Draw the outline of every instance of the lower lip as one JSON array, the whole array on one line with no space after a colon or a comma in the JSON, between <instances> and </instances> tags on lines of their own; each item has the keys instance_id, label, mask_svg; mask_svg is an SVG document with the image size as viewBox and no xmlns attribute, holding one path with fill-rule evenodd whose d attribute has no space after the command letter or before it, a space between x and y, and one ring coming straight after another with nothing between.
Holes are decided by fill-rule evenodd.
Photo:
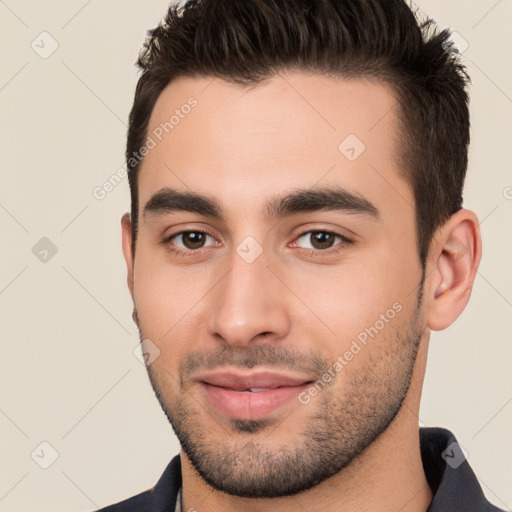
<instances>
[{"instance_id":1,"label":"lower lip","mask_svg":"<svg viewBox=\"0 0 512 512\"><path fill-rule=\"evenodd\" d=\"M307 383L296 386L285 386L270 390L257 392L245 391L238 391L204 383L200 383L203 389L209 402L222 414L230 418L237 419L255 420L264 418L284 405L297 398L298 395L311 384Z\"/></svg>"}]
</instances>

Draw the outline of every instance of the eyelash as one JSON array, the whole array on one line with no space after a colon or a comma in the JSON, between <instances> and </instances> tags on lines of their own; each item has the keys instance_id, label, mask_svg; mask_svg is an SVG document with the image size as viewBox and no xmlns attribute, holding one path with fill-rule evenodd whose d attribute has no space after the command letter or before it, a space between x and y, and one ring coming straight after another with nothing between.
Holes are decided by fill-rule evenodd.
<instances>
[{"instance_id":1,"label":"eyelash","mask_svg":"<svg viewBox=\"0 0 512 512\"><path fill-rule=\"evenodd\" d=\"M330 234L340 238L341 242L331 248L323 250L317 249L302 249L307 252L307 256L314 257L325 255L333 255L345 249L347 245L352 245L354 242L343 234L333 231L318 229L311 229L298 234L294 240L297 240L308 234L315 233L319 233ZM173 234L163 240L162 243L169 252L181 256L196 256L203 253L206 248L194 249L186 250L174 247L170 245L171 240L181 235L189 233L200 233L215 238L213 234L206 230L184 230Z\"/></svg>"}]
</instances>

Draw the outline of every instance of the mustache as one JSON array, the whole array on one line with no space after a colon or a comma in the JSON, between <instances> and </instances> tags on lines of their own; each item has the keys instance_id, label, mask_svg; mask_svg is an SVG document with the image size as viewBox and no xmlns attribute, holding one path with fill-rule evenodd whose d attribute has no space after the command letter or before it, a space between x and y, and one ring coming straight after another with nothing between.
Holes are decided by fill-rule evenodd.
<instances>
[{"instance_id":1,"label":"mustache","mask_svg":"<svg viewBox=\"0 0 512 512\"><path fill-rule=\"evenodd\" d=\"M305 370L320 376L327 372L330 366L327 360L313 353L304 354L288 347L272 345L258 345L250 347L233 347L223 346L211 352L197 351L187 355L181 365L181 375L183 380L198 370L212 370L218 367L230 366L240 368L252 368L256 366L263 366L283 370Z\"/></svg>"}]
</instances>

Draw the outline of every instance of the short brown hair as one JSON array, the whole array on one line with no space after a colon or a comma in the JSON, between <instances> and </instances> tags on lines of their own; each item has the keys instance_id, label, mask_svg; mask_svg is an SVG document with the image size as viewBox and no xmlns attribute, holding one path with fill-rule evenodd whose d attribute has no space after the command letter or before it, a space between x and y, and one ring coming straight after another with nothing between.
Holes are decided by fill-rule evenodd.
<instances>
[{"instance_id":1,"label":"short brown hair","mask_svg":"<svg viewBox=\"0 0 512 512\"><path fill-rule=\"evenodd\" d=\"M183 6L171 5L164 20L157 28L150 30L137 62L142 72L137 85L133 107L130 113L126 152L131 193L134 251L137 232L138 200L137 175L141 163L129 157L145 144L150 116L158 96L171 81L180 76L213 76L244 86L255 85L282 70L293 69L346 78L370 78L390 85L400 106L398 114L401 125L398 153L405 177L414 194L419 257L424 266L434 231L462 206L462 192L466 171L469 140L468 76L449 40L449 30L437 31L431 18L420 23L404 0L190 0Z\"/></svg>"}]
</instances>

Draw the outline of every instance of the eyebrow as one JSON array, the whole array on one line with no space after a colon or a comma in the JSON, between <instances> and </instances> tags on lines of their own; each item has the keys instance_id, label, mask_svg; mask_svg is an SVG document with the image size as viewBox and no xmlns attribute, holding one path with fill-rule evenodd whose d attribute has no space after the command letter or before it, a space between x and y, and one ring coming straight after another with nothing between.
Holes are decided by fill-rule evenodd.
<instances>
[{"instance_id":1,"label":"eyebrow","mask_svg":"<svg viewBox=\"0 0 512 512\"><path fill-rule=\"evenodd\" d=\"M264 212L266 220L275 221L299 213L322 211L342 211L353 214L363 215L375 220L380 219L379 210L369 201L359 194L350 192L338 186L331 186L308 189L297 189L283 196L273 198L265 205ZM154 194L144 206L143 217L155 217L175 212L182 211L195 213L222 221L225 220L221 206L215 199L193 192L181 192L166 186Z\"/></svg>"}]
</instances>

